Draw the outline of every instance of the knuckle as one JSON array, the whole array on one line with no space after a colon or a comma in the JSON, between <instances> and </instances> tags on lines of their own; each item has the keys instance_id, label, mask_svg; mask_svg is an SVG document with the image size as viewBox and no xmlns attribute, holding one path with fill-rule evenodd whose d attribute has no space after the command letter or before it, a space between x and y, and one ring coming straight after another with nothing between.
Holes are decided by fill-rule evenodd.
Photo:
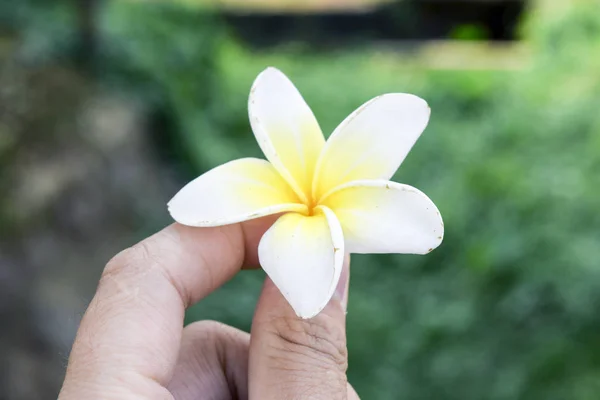
<instances>
[{"instance_id":1,"label":"knuckle","mask_svg":"<svg viewBox=\"0 0 600 400\"><path fill-rule=\"evenodd\" d=\"M209 320L202 320L191 323L184 328L185 334L191 337L198 338L202 338L208 341L216 343L217 345L223 343L232 343L236 341L242 331L239 330L233 327L217 321Z\"/></svg>"},{"instance_id":2,"label":"knuckle","mask_svg":"<svg viewBox=\"0 0 600 400\"><path fill-rule=\"evenodd\" d=\"M138 265L149 259L149 254L146 244L140 243L122 251L113 257L106 265L104 269L100 280L101 283L126 276L136 272L135 270L139 269Z\"/></svg>"},{"instance_id":3,"label":"knuckle","mask_svg":"<svg viewBox=\"0 0 600 400\"><path fill-rule=\"evenodd\" d=\"M191 294L185 289L185 284L176 278L169 267L170 261L168 253L161 250L161 246L150 238L138 243L133 246L122 251L115 256L109 261L104 269L100 278L99 287L108 286L116 286L121 289L126 288L128 283L136 287L140 287L142 283L150 281L156 282L165 283L172 287L176 291L186 307L191 303Z\"/></svg>"},{"instance_id":4,"label":"knuckle","mask_svg":"<svg viewBox=\"0 0 600 400\"><path fill-rule=\"evenodd\" d=\"M314 318L306 320L299 319L294 316L278 316L273 318L268 325L271 333L275 338L271 343L277 353L291 354L309 359L311 364L321 365L328 369L334 367L345 373L348 365L345 331L334 319L324 313Z\"/></svg>"},{"instance_id":5,"label":"knuckle","mask_svg":"<svg viewBox=\"0 0 600 400\"><path fill-rule=\"evenodd\" d=\"M161 270L160 261L153 256L148 246L145 242L141 242L133 246L122 251L112 258L106 265L101 275L98 286L98 291L107 288L123 295L133 296L136 293L131 293L133 288L137 288L152 275Z\"/></svg>"},{"instance_id":6,"label":"knuckle","mask_svg":"<svg viewBox=\"0 0 600 400\"><path fill-rule=\"evenodd\" d=\"M204 320L200 321L197 321L190 324L185 327L184 330L193 336L199 336L207 339L211 339L218 335L223 329L226 325L216 321L210 320Z\"/></svg>"},{"instance_id":7,"label":"knuckle","mask_svg":"<svg viewBox=\"0 0 600 400\"><path fill-rule=\"evenodd\" d=\"M202 357L212 356L217 351L217 347L219 340L219 331L222 325L214 321L206 320L204 321L198 321L187 325L184 329L183 337L185 338L182 345L188 355L195 354Z\"/></svg>"},{"instance_id":8,"label":"knuckle","mask_svg":"<svg viewBox=\"0 0 600 400\"><path fill-rule=\"evenodd\" d=\"M219 361L222 368L226 368L229 364L228 360L235 360L235 362L248 358L249 334L240 335L241 331L222 323L210 320L202 320L187 325L184 329L182 344L183 351L189 356L195 357L196 359L213 360Z\"/></svg>"}]
</instances>

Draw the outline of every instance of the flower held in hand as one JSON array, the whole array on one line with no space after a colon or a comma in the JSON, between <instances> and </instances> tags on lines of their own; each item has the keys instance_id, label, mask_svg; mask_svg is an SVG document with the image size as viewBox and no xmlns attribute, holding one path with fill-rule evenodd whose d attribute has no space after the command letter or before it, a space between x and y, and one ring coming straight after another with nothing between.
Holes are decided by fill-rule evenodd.
<instances>
[{"instance_id":1,"label":"flower held in hand","mask_svg":"<svg viewBox=\"0 0 600 400\"><path fill-rule=\"evenodd\" d=\"M261 265L300 318L310 318L318 314L332 297L340 276L345 253L397 253L426 254L441 244L444 228L438 209L427 196L413 187L389 181L429 122L430 110L425 101L413 95L396 93L382 95L366 103L344 120L326 141L311 110L290 80L276 68L268 68L258 76L251 90L249 101L249 117L254 134L267 159L246 158L232 161L210 170L185 186L168 204L172 217L181 224L199 227L226 225L277 213L284 213L262 237L258 251Z\"/></svg>"}]
</instances>

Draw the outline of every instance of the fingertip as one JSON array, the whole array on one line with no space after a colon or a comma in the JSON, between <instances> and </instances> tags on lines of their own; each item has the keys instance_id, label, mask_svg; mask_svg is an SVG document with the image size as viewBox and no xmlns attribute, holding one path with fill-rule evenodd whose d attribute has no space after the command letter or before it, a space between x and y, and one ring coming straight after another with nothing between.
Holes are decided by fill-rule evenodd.
<instances>
[{"instance_id":1,"label":"fingertip","mask_svg":"<svg viewBox=\"0 0 600 400\"><path fill-rule=\"evenodd\" d=\"M345 312L336 295L321 312L312 318L302 319L297 315L272 281L267 277L253 318L250 351L250 395L260 399L295 398L299 396L322 398L340 398L347 392L346 383L347 353L345 327Z\"/></svg>"},{"instance_id":2,"label":"fingertip","mask_svg":"<svg viewBox=\"0 0 600 400\"><path fill-rule=\"evenodd\" d=\"M360 399L357 393L350 383L348 383L347 386L347 400L360 400Z\"/></svg>"}]
</instances>

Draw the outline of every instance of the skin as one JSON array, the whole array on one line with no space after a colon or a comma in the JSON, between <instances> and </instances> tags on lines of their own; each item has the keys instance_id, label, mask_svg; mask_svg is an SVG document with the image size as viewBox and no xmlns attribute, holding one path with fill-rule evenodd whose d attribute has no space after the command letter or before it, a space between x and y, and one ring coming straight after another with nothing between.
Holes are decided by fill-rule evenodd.
<instances>
[{"instance_id":1,"label":"skin","mask_svg":"<svg viewBox=\"0 0 600 400\"><path fill-rule=\"evenodd\" d=\"M258 267L257 248L261 236L276 219L272 217L216 228L192 228L174 224L115 256L107 265L100 280L97 291L81 323L70 357L65 380L59 396L59 400L90 399L124 400L143 399L213 400L230 399L284 400L289 399L359 399L346 379L347 358L345 319L348 292L349 260L347 256L337 292L321 314L309 320L300 320L271 281L267 277L255 311L251 335L215 321L199 321L183 327L185 309L201 300L234 276L240 269Z\"/></svg>"}]
</instances>

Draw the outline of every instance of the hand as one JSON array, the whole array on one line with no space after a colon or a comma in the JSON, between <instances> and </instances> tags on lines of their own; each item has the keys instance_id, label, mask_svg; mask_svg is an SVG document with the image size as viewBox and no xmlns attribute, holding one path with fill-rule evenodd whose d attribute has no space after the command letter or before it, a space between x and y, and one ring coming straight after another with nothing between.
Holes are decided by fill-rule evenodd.
<instances>
[{"instance_id":1,"label":"hand","mask_svg":"<svg viewBox=\"0 0 600 400\"><path fill-rule=\"evenodd\" d=\"M248 399L359 399L346 379L347 357L345 326L345 311L347 299L349 267L346 261L338 289L327 307L315 319L300 320L271 281L267 278L257 305L250 334L216 322L202 321L183 327L184 312L187 307L199 301L235 275L243 266L258 266L257 249L259 239L273 220L261 219L240 224L216 228L190 228L175 224L117 255L105 268L96 293L83 318L71 354L64 384L59 396L59 400L84 399L180 399L185 400ZM231 299L231 306L235 306L236 299Z\"/></svg>"}]
</instances>

